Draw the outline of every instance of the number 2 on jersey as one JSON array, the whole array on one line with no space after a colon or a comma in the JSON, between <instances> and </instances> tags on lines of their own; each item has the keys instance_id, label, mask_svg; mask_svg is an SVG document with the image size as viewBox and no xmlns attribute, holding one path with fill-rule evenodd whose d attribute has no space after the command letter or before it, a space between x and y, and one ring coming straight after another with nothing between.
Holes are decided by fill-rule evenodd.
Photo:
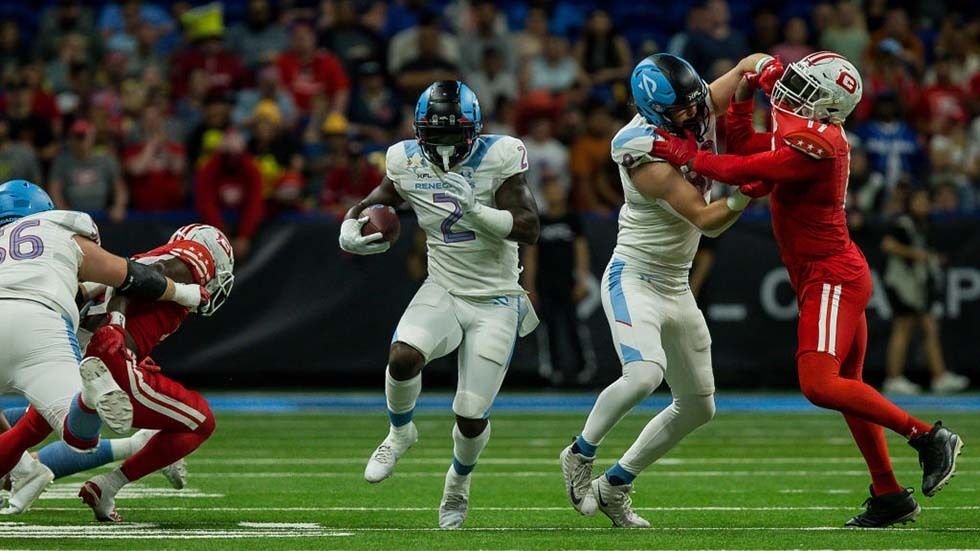
<instances>
[{"instance_id":1,"label":"number 2 on jersey","mask_svg":"<svg viewBox=\"0 0 980 551\"><path fill-rule=\"evenodd\" d=\"M456 243L477 239L474 231L465 231L457 232L452 230L452 226L462 218L463 212L459 202L453 197L444 193L435 193L432 200L436 203L450 203L454 208L453 212L446 218L442 222L441 226L444 242L449 243Z\"/></svg>"},{"instance_id":2,"label":"number 2 on jersey","mask_svg":"<svg viewBox=\"0 0 980 551\"><path fill-rule=\"evenodd\" d=\"M29 220L21 223L13 228L9 237L9 246L6 250L0 245L0 264L6 260L9 250L9 255L12 260L27 260L35 258L43 254L44 246L42 239L34 235L23 235L22 232L28 228L40 226L40 221L36 220ZM25 251L23 250L25 246L30 246L29 250ZM0 230L0 239L3 235L3 230Z\"/></svg>"}]
</instances>

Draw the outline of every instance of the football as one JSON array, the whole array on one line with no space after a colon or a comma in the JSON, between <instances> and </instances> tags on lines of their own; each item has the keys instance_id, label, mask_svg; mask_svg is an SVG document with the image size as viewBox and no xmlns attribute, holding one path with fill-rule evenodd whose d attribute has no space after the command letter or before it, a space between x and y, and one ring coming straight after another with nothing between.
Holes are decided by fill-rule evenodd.
<instances>
[{"instance_id":1,"label":"football","mask_svg":"<svg viewBox=\"0 0 980 551\"><path fill-rule=\"evenodd\" d=\"M400 232L400 222L396 212L392 207L376 204L368 207L361 214L368 217L368 222L363 226L361 231L362 235L368 235L379 232L383 234L383 239L392 243L398 239Z\"/></svg>"}]
</instances>

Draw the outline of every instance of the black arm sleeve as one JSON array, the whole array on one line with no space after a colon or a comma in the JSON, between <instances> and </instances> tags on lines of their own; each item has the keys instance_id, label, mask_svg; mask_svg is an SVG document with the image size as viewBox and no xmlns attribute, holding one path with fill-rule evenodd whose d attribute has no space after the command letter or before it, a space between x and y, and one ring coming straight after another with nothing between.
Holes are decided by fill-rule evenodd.
<instances>
[{"instance_id":1,"label":"black arm sleeve","mask_svg":"<svg viewBox=\"0 0 980 551\"><path fill-rule=\"evenodd\" d=\"M123 283L118 289L120 295L153 300L159 299L167 290L167 280L164 275L152 267L135 262L130 259L127 263L127 275Z\"/></svg>"}]
</instances>

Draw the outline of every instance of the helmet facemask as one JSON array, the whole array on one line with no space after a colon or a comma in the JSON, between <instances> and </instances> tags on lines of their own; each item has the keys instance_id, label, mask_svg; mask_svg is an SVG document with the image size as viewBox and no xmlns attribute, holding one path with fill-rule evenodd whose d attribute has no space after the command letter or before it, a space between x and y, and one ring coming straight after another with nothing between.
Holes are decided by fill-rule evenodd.
<instances>
[{"instance_id":1,"label":"helmet facemask","mask_svg":"<svg viewBox=\"0 0 980 551\"><path fill-rule=\"evenodd\" d=\"M415 127L416 137L427 160L447 171L464 159L471 151L477 135L475 123L462 121L452 115L448 116L435 116L430 120L416 122Z\"/></svg>"},{"instance_id":2,"label":"helmet facemask","mask_svg":"<svg viewBox=\"0 0 980 551\"><path fill-rule=\"evenodd\" d=\"M799 71L791 64L774 87L771 98L771 103L774 109L806 119L831 122L843 122L843 118L837 115L833 92L814 78Z\"/></svg>"},{"instance_id":3,"label":"helmet facemask","mask_svg":"<svg viewBox=\"0 0 980 551\"><path fill-rule=\"evenodd\" d=\"M198 308L197 313L203 316L210 316L220 308L228 298L234 284L234 253L230 243L225 235L215 227L203 224L193 224L179 228L172 236L169 241L188 240L203 245L210 253L214 262L215 275L203 284L210 296L209 302Z\"/></svg>"}]
</instances>

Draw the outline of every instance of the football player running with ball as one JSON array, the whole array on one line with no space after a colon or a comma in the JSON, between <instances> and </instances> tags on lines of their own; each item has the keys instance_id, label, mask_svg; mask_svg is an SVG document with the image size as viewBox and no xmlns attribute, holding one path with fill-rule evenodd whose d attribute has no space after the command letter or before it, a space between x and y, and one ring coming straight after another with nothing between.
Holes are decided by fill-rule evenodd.
<instances>
[{"instance_id":1,"label":"football player running with ball","mask_svg":"<svg viewBox=\"0 0 980 551\"><path fill-rule=\"evenodd\" d=\"M399 321L390 346L385 389L390 425L389 434L369 458L364 474L367 482L378 483L391 475L398 459L415 443L419 435L411 418L421 389L421 370L427 363L459 348L458 383L452 408L457 420L453 429L454 456L446 477L438 521L441 528L461 528L467 514L471 473L490 436L489 410L503 382L517 338L532 332L538 321L524 290L519 286L518 243L534 244L540 229L536 207L523 176L528 167L525 146L515 137L481 134L480 106L474 93L460 81L438 81L427 87L417 102L414 124L417 139L400 142L387 149L386 176L379 186L347 213L339 238L341 249L354 254L384 253L390 245L379 233L362 236L363 210L374 204L396 206L406 202L413 208L427 237L429 275Z\"/></svg>"},{"instance_id":2,"label":"football player running with ball","mask_svg":"<svg viewBox=\"0 0 980 551\"><path fill-rule=\"evenodd\" d=\"M597 505L618 527L645 528L650 524L631 509L632 479L676 445L683 437L712 418L715 410L709 332L688 284L689 274L701 235L718 236L735 222L750 200L741 193L709 203L711 180L694 172L683 173L650 152L658 129L679 135L691 133L694 148L714 152L716 116L724 112L743 74L752 71L764 54L748 56L729 72L708 85L686 61L673 55L657 54L640 61L631 75L631 90L638 113L612 140L612 157L618 166L626 202L620 213L617 243L602 280L602 302L622 366L622 376L601 392L576 441L561 452L560 460L569 498L580 514L594 515ZM598 446L616 423L631 409L657 389L665 378L669 384L674 402L653 418L618 462L605 473L592 481L592 467Z\"/></svg>"},{"instance_id":3,"label":"football player running with ball","mask_svg":"<svg viewBox=\"0 0 980 551\"><path fill-rule=\"evenodd\" d=\"M908 414L861 380L867 341L866 307L872 292L872 280L865 256L849 237L844 206L849 172L850 148L841 125L862 98L862 80L856 68L842 56L831 52L816 52L784 68L777 60L769 60L741 83L729 113L728 140L732 154L720 155L698 150L688 140L665 134L654 144L653 153L677 166L742 187L742 192L754 197L771 193L772 227L799 304L797 367L802 392L815 405L841 411L873 478L866 510L845 523L854 527L882 527L914 519L920 510L909 489L904 489L897 481L890 462L883 426L903 436L918 453L923 472L922 493L932 497L955 473L955 461L964 442L939 422L933 426ZM756 86L771 96L773 133L756 133L751 126L752 96Z\"/></svg>"}]
</instances>

